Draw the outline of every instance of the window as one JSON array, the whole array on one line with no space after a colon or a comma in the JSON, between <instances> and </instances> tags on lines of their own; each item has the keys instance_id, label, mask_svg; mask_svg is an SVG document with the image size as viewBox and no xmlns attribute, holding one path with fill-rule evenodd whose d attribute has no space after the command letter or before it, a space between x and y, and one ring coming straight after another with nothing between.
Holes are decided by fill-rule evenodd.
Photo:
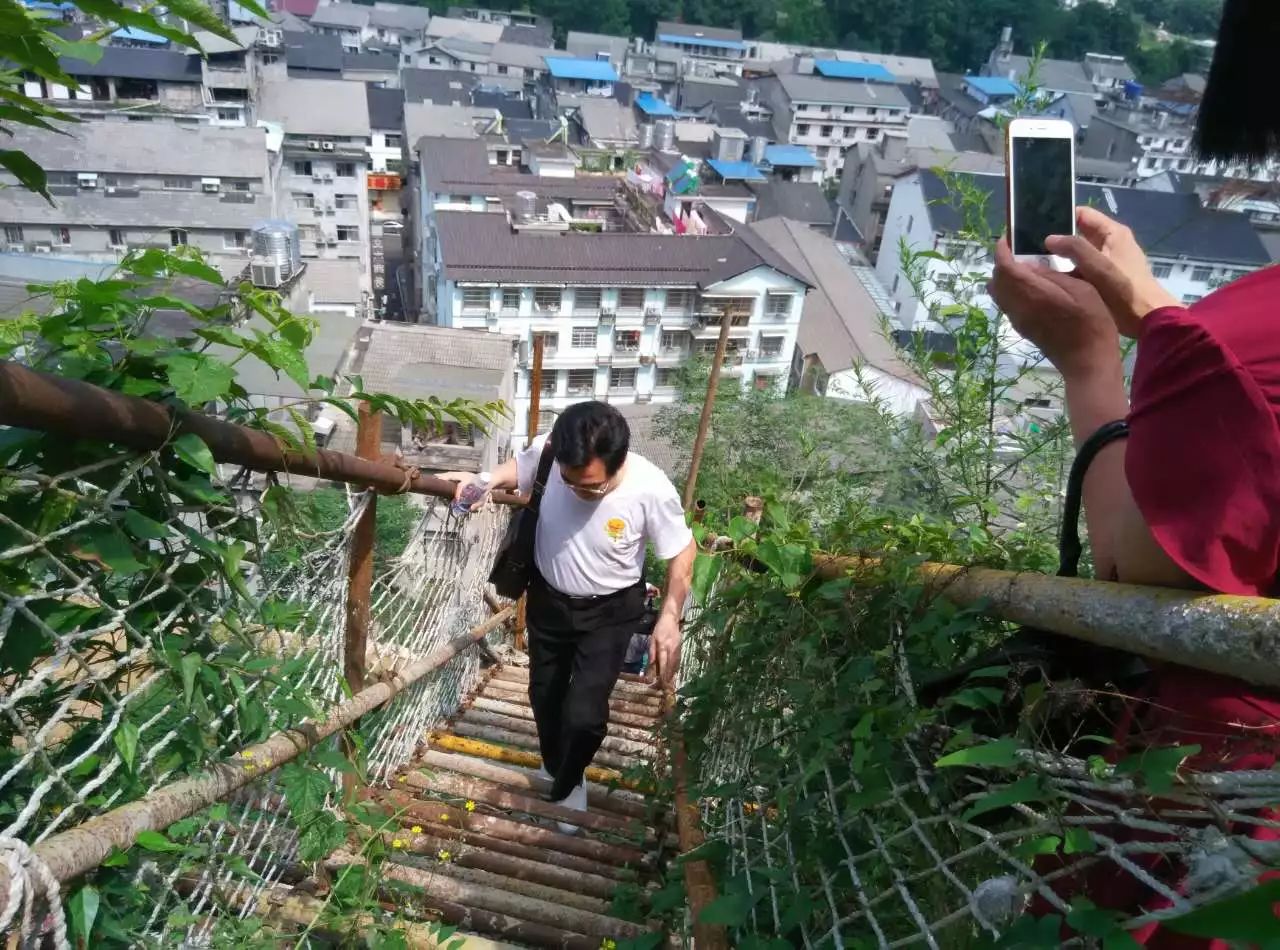
<instances>
[{"instance_id":1,"label":"window","mask_svg":"<svg viewBox=\"0 0 1280 950\"><path fill-rule=\"evenodd\" d=\"M521 294L520 290L515 288L502 289L501 300L501 305L503 310L508 311L518 311L520 306Z\"/></svg>"},{"instance_id":2,"label":"window","mask_svg":"<svg viewBox=\"0 0 1280 950\"><path fill-rule=\"evenodd\" d=\"M248 235L247 231L240 230L226 231L223 236L223 245L225 249L243 249L249 246Z\"/></svg>"},{"instance_id":3,"label":"window","mask_svg":"<svg viewBox=\"0 0 1280 950\"><path fill-rule=\"evenodd\" d=\"M571 343L574 348L595 348L597 339L597 329L593 326L572 328Z\"/></svg>"},{"instance_id":4,"label":"window","mask_svg":"<svg viewBox=\"0 0 1280 950\"><path fill-rule=\"evenodd\" d=\"M810 125L802 123L796 126L796 134L798 137L807 136L810 131Z\"/></svg>"},{"instance_id":5,"label":"window","mask_svg":"<svg viewBox=\"0 0 1280 950\"><path fill-rule=\"evenodd\" d=\"M6 243L14 244L23 242L24 239L22 226L8 225L4 227L4 234Z\"/></svg>"},{"instance_id":6,"label":"window","mask_svg":"<svg viewBox=\"0 0 1280 950\"><path fill-rule=\"evenodd\" d=\"M300 176L311 177L313 174L312 162L308 161L298 160L293 162L293 171L295 175Z\"/></svg>"},{"instance_id":7,"label":"window","mask_svg":"<svg viewBox=\"0 0 1280 950\"><path fill-rule=\"evenodd\" d=\"M302 209L314 209L315 205L314 195L311 193L294 193L292 195L295 208Z\"/></svg>"},{"instance_id":8,"label":"window","mask_svg":"<svg viewBox=\"0 0 1280 950\"><path fill-rule=\"evenodd\" d=\"M356 242L360 240L359 231L358 227L354 226L347 226L339 225L336 229L336 234L338 242Z\"/></svg>"},{"instance_id":9,"label":"window","mask_svg":"<svg viewBox=\"0 0 1280 950\"><path fill-rule=\"evenodd\" d=\"M554 425L556 419L558 414L555 410L547 409L539 411L537 424L539 433L549 432Z\"/></svg>"},{"instance_id":10,"label":"window","mask_svg":"<svg viewBox=\"0 0 1280 950\"><path fill-rule=\"evenodd\" d=\"M638 310L644 308L646 293L643 288L626 288L619 291L619 309L626 310Z\"/></svg>"},{"instance_id":11,"label":"window","mask_svg":"<svg viewBox=\"0 0 1280 950\"><path fill-rule=\"evenodd\" d=\"M71 236L69 228L60 226L52 228L53 243L59 245L69 245L71 242Z\"/></svg>"},{"instance_id":12,"label":"window","mask_svg":"<svg viewBox=\"0 0 1280 950\"><path fill-rule=\"evenodd\" d=\"M665 297L665 309L670 312L690 311L693 300L693 292L686 290L667 290Z\"/></svg>"},{"instance_id":13,"label":"window","mask_svg":"<svg viewBox=\"0 0 1280 950\"><path fill-rule=\"evenodd\" d=\"M590 369L568 370L568 395L593 395L595 388L595 369Z\"/></svg>"},{"instance_id":14,"label":"window","mask_svg":"<svg viewBox=\"0 0 1280 950\"><path fill-rule=\"evenodd\" d=\"M544 355L553 355L557 351L559 334L555 332L538 332L533 334L534 343L539 339L543 340Z\"/></svg>"},{"instance_id":15,"label":"window","mask_svg":"<svg viewBox=\"0 0 1280 950\"><path fill-rule=\"evenodd\" d=\"M337 177L346 178L351 178L355 177L355 164L351 162L338 162L336 165L336 173Z\"/></svg>"},{"instance_id":16,"label":"window","mask_svg":"<svg viewBox=\"0 0 1280 950\"><path fill-rule=\"evenodd\" d=\"M765 316L776 318L786 318L790 316L794 297L789 294L767 293L765 301Z\"/></svg>"},{"instance_id":17,"label":"window","mask_svg":"<svg viewBox=\"0 0 1280 950\"><path fill-rule=\"evenodd\" d=\"M774 357L781 355L784 341L784 337L780 336L761 336L760 341L760 351L763 356Z\"/></svg>"},{"instance_id":18,"label":"window","mask_svg":"<svg viewBox=\"0 0 1280 950\"><path fill-rule=\"evenodd\" d=\"M242 113L239 109L224 107L217 108L217 118L221 121L239 121L242 117Z\"/></svg>"},{"instance_id":19,"label":"window","mask_svg":"<svg viewBox=\"0 0 1280 950\"><path fill-rule=\"evenodd\" d=\"M507 75L508 71L508 67L506 65L498 64L496 70L498 75Z\"/></svg>"},{"instance_id":20,"label":"window","mask_svg":"<svg viewBox=\"0 0 1280 950\"><path fill-rule=\"evenodd\" d=\"M597 288L579 288L575 290L574 305L574 310L581 312L599 310L601 303L601 290Z\"/></svg>"},{"instance_id":21,"label":"window","mask_svg":"<svg viewBox=\"0 0 1280 950\"><path fill-rule=\"evenodd\" d=\"M384 135L384 146L389 149L397 149L401 148L402 140L399 134L388 133Z\"/></svg>"},{"instance_id":22,"label":"window","mask_svg":"<svg viewBox=\"0 0 1280 950\"><path fill-rule=\"evenodd\" d=\"M403 161L397 158L388 158L386 161L386 171L391 174L401 175L403 171Z\"/></svg>"},{"instance_id":23,"label":"window","mask_svg":"<svg viewBox=\"0 0 1280 950\"><path fill-rule=\"evenodd\" d=\"M659 388L667 388L674 387L678 380L678 369L674 367L661 367L657 369L655 379L655 386Z\"/></svg>"},{"instance_id":24,"label":"window","mask_svg":"<svg viewBox=\"0 0 1280 950\"><path fill-rule=\"evenodd\" d=\"M895 293L898 289L900 280L900 274L895 273L891 289L891 293Z\"/></svg>"},{"instance_id":25,"label":"window","mask_svg":"<svg viewBox=\"0 0 1280 950\"><path fill-rule=\"evenodd\" d=\"M616 390L621 391L634 390L636 381L637 371L635 368L616 368L611 370L610 375L609 384L610 390Z\"/></svg>"},{"instance_id":26,"label":"window","mask_svg":"<svg viewBox=\"0 0 1280 950\"><path fill-rule=\"evenodd\" d=\"M1201 295L1188 294L1182 297L1181 302L1185 305L1189 306L1196 303L1202 299Z\"/></svg>"},{"instance_id":27,"label":"window","mask_svg":"<svg viewBox=\"0 0 1280 950\"><path fill-rule=\"evenodd\" d=\"M125 232L121 229L109 229L109 243L111 247L122 248L126 246Z\"/></svg>"},{"instance_id":28,"label":"window","mask_svg":"<svg viewBox=\"0 0 1280 950\"><path fill-rule=\"evenodd\" d=\"M182 178L165 178L163 181L163 188L166 190L189 190L191 186L191 180Z\"/></svg>"},{"instance_id":29,"label":"window","mask_svg":"<svg viewBox=\"0 0 1280 950\"><path fill-rule=\"evenodd\" d=\"M495 163L498 165L505 165L509 164L509 152L503 148L495 151Z\"/></svg>"},{"instance_id":30,"label":"window","mask_svg":"<svg viewBox=\"0 0 1280 950\"><path fill-rule=\"evenodd\" d=\"M561 306L561 299L562 293L559 288L537 288L534 294L534 301L536 309L543 310L553 310L558 311Z\"/></svg>"},{"instance_id":31,"label":"window","mask_svg":"<svg viewBox=\"0 0 1280 950\"><path fill-rule=\"evenodd\" d=\"M339 194L335 196L335 206L337 209L350 210L357 208L357 196L348 194Z\"/></svg>"},{"instance_id":32,"label":"window","mask_svg":"<svg viewBox=\"0 0 1280 950\"><path fill-rule=\"evenodd\" d=\"M821 125L820 133L822 137L831 137L833 132L833 126L829 125Z\"/></svg>"},{"instance_id":33,"label":"window","mask_svg":"<svg viewBox=\"0 0 1280 950\"><path fill-rule=\"evenodd\" d=\"M249 193L251 190L251 185L249 181L245 180L230 182L230 189L235 192L242 193Z\"/></svg>"},{"instance_id":34,"label":"window","mask_svg":"<svg viewBox=\"0 0 1280 950\"><path fill-rule=\"evenodd\" d=\"M544 369L541 380L540 393L543 395L555 395L557 391L558 381L558 375L556 371L545 371Z\"/></svg>"},{"instance_id":35,"label":"window","mask_svg":"<svg viewBox=\"0 0 1280 950\"><path fill-rule=\"evenodd\" d=\"M756 391L768 391L776 386L777 376L773 374L762 374L756 373L753 379L753 386Z\"/></svg>"},{"instance_id":36,"label":"window","mask_svg":"<svg viewBox=\"0 0 1280 950\"><path fill-rule=\"evenodd\" d=\"M1172 273L1172 265L1168 263L1152 263L1152 273L1157 279L1161 279L1170 277Z\"/></svg>"},{"instance_id":37,"label":"window","mask_svg":"<svg viewBox=\"0 0 1280 950\"><path fill-rule=\"evenodd\" d=\"M314 225L298 225L299 240L303 242L314 242L318 241L320 236L318 227Z\"/></svg>"},{"instance_id":38,"label":"window","mask_svg":"<svg viewBox=\"0 0 1280 950\"><path fill-rule=\"evenodd\" d=\"M638 352L640 345L640 340L641 336L640 331L635 331L629 330L616 332L614 338L614 346L616 351L623 352Z\"/></svg>"},{"instance_id":39,"label":"window","mask_svg":"<svg viewBox=\"0 0 1280 950\"><path fill-rule=\"evenodd\" d=\"M1206 282L1210 280L1212 276L1213 269L1208 266L1197 266L1193 268L1191 280L1199 282Z\"/></svg>"},{"instance_id":40,"label":"window","mask_svg":"<svg viewBox=\"0 0 1280 950\"><path fill-rule=\"evenodd\" d=\"M490 289L486 287L464 287L463 292L463 310L468 311L487 311L489 307L491 298Z\"/></svg>"},{"instance_id":41,"label":"window","mask_svg":"<svg viewBox=\"0 0 1280 950\"><path fill-rule=\"evenodd\" d=\"M684 331L663 331L661 335L661 348L663 352L671 353L682 352L687 348L690 337L689 333Z\"/></svg>"},{"instance_id":42,"label":"window","mask_svg":"<svg viewBox=\"0 0 1280 950\"><path fill-rule=\"evenodd\" d=\"M188 244L188 233L183 229L170 229L170 243L172 247L184 246Z\"/></svg>"}]
</instances>

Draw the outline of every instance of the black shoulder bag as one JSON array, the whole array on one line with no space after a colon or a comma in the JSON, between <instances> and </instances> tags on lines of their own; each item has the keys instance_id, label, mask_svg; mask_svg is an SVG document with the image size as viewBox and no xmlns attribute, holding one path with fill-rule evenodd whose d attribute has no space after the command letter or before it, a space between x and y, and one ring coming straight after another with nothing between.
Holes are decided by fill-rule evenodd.
<instances>
[{"instance_id":1,"label":"black shoulder bag","mask_svg":"<svg viewBox=\"0 0 1280 950\"><path fill-rule=\"evenodd\" d=\"M548 437L541 454L529 502L514 514L498 552L489 579L500 596L514 600L520 597L528 587L534 563L536 531L541 499L545 489L554 457L552 442Z\"/></svg>"},{"instance_id":2,"label":"black shoulder bag","mask_svg":"<svg viewBox=\"0 0 1280 950\"><path fill-rule=\"evenodd\" d=\"M1038 681L1048 684L1074 682L1086 691L1101 690L1113 685L1134 686L1145 677L1149 669L1140 657L1124 651L1100 646L1048 631L1023 627L1005 641L960 666L924 679L917 694L921 705L932 707L963 686L970 675L988 667L1008 667L1006 696L1010 699L997 714L1000 718L1017 717L1022 713L1020 701L1024 687ZM1101 427L1082 443L1069 473L1059 545L1059 577L1077 577L1082 548L1078 525L1082 501L1083 482L1089 466L1100 450L1115 440L1129 436L1125 421L1113 421Z\"/></svg>"}]
</instances>

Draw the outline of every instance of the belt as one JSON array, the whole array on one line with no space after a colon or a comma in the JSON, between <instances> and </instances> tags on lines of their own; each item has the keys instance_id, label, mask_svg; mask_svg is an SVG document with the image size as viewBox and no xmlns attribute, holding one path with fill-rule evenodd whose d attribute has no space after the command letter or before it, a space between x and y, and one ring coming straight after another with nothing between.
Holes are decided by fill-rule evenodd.
<instances>
[{"instance_id":1,"label":"belt","mask_svg":"<svg viewBox=\"0 0 1280 950\"><path fill-rule=\"evenodd\" d=\"M596 604L629 592L636 588L644 585L644 577L640 578L637 582L627 587L601 594L583 595L571 595L560 591L549 584L538 571L536 575L538 582L551 593L572 607L583 607Z\"/></svg>"}]
</instances>

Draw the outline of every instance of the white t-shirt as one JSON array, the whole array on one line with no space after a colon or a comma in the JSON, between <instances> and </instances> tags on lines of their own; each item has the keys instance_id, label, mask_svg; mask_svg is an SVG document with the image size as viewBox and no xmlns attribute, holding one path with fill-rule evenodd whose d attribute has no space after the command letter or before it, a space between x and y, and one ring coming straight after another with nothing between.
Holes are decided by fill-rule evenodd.
<instances>
[{"instance_id":1,"label":"white t-shirt","mask_svg":"<svg viewBox=\"0 0 1280 950\"><path fill-rule=\"evenodd\" d=\"M634 452L628 452L622 482L599 500L584 501L565 485L553 460L540 506L535 548L535 564L550 587L572 596L606 595L634 584L642 577L646 541L652 543L657 557L667 560L682 552L693 539L676 488L659 468ZM520 491L531 492L546 434L516 455Z\"/></svg>"}]
</instances>

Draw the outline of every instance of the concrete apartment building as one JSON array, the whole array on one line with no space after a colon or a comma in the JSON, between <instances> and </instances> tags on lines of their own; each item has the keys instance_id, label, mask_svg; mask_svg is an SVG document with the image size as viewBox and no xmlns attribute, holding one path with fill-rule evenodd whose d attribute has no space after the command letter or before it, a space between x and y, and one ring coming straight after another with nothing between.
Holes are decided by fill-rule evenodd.
<instances>
[{"instance_id":1,"label":"concrete apartment building","mask_svg":"<svg viewBox=\"0 0 1280 950\"><path fill-rule=\"evenodd\" d=\"M683 60L684 71L710 75L721 73L741 75L749 56L750 47L739 30L696 25L667 21L659 21L655 30L654 49L669 50L679 54Z\"/></svg>"},{"instance_id":2,"label":"concrete apartment building","mask_svg":"<svg viewBox=\"0 0 1280 950\"><path fill-rule=\"evenodd\" d=\"M770 109L776 140L806 148L823 164L823 178L838 175L842 168L846 151L858 143L877 142L885 135L905 128L911 104L889 72L879 65L801 58L780 65L776 73L760 82L760 101Z\"/></svg>"},{"instance_id":3,"label":"concrete apartment building","mask_svg":"<svg viewBox=\"0 0 1280 950\"><path fill-rule=\"evenodd\" d=\"M1162 192L1128 188L1078 184L1077 202L1095 206L1133 229L1163 287L1186 304L1193 303L1214 288L1270 263L1269 255L1244 214L1203 208L1195 194ZM897 319L902 329L945 329L930 317L930 308L949 303L958 272L948 261L925 261L927 286L936 293L928 300L919 300L904 271L898 250L900 238L911 248L964 254L963 272L988 277L993 266L986 249L957 242L963 223L945 182L934 171L922 170L904 177L894 188L875 271L893 299ZM1005 199L1003 175L965 175L968 183L986 193L987 224L995 234L1004 227ZM983 293L974 302L993 312L995 307Z\"/></svg>"},{"instance_id":4,"label":"concrete apartment building","mask_svg":"<svg viewBox=\"0 0 1280 950\"><path fill-rule=\"evenodd\" d=\"M309 20L310 27L318 33L337 36L345 52L358 52L368 46L403 49L413 49L422 42L427 25L431 18L430 10L424 7L378 1L371 5L337 2L321 3Z\"/></svg>"},{"instance_id":5,"label":"concrete apartment building","mask_svg":"<svg viewBox=\"0 0 1280 950\"><path fill-rule=\"evenodd\" d=\"M552 163L545 164L522 142L501 134L479 135L472 126L472 134L464 137L422 136L414 145L413 176L410 185L413 204L412 216L417 244L415 252L417 261L428 262L420 282L418 303L425 322L437 323L437 277L429 264L437 257L437 217L442 211L486 213L505 216L507 208L522 194L545 215L552 212L554 205L572 219L607 221L612 215L620 180L607 175L578 175L571 165L566 176ZM563 156L571 153L561 145L557 153Z\"/></svg>"},{"instance_id":6,"label":"concrete apartment building","mask_svg":"<svg viewBox=\"0 0 1280 950\"><path fill-rule=\"evenodd\" d=\"M3 226L3 250L70 257L93 261L114 261L136 247L198 247L225 275L239 274L248 263L251 226L273 215L265 131L257 128L230 128L157 122L142 127L129 122L93 121L70 127L62 134L14 125L6 147L20 149L45 168L54 205L23 188L6 175L0 176L0 222Z\"/></svg>"},{"instance_id":7,"label":"concrete apartment building","mask_svg":"<svg viewBox=\"0 0 1280 950\"><path fill-rule=\"evenodd\" d=\"M318 269L357 288L361 297L367 297L371 289L369 259L370 219L367 179L370 163L368 144L371 133L366 87L361 83L324 79L288 79L266 83L262 86L259 110L262 119L280 132L279 146L271 156L271 178L276 200L276 216L298 224L302 258L309 261L338 262Z\"/></svg>"},{"instance_id":8,"label":"concrete apartment building","mask_svg":"<svg viewBox=\"0 0 1280 950\"><path fill-rule=\"evenodd\" d=\"M515 394L515 445L523 445L530 394L530 360L535 334L543 337L545 347L540 402L548 425L553 414L574 402L594 398L621 404L674 401L677 369L695 355L711 355L723 320L731 320L730 347L724 372L745 386L785 386L808 284L802 275L748 229L703 238L642 233L584 233L532 215L437 211L437 238L431 267L438 273L436 312L438 325L512 335L522 342Z\"/></svg>"},{"instance_id":9,"label":"concrete apartment building","mask_svg":"<svg viewBox=\"0 0 1280 950\"><path fill-rule=\"evenodd\" d=\"M76 89L29 74L24 80L20 91L31 99L44 100L78 118L108 118L139 123L157 120L197 123L207 122L218 114L211 98L206 100L202 62L199 56L180 51L106 45L101 47L101 57L95 62L66 58L60 63L81 84Z\"/></svg>"}]
</instances>

